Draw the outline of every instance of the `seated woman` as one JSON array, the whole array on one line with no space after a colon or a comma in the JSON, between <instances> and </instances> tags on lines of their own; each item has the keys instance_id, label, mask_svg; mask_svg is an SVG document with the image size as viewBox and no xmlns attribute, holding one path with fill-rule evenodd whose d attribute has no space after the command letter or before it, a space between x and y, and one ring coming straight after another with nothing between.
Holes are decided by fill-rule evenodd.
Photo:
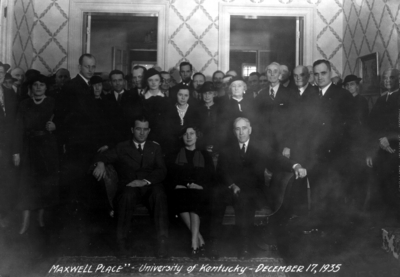
<instances>
[{"instance_id":1,"label":"seated woman","mask_svg":"<svg viewBox=\"0 0 400 277\"><path fill-rule=\"evenodd\" d=\"M56 126L53 121L55 105L55 100L45 95L48 84L48 80L46 76L40 74L32 78L30 84L30 88L32 92L32 98L27 98L20 103L17 116L16 127L16 132L14 142L14 156L13 158L15 166L21 165L20 192L18 204L18 208L23 211L23 222L19 233L23 234L28 230L31 211L38 211L38 220L40 228L44 226L43 214L45 208L49 208L58 203L58 171L59 167L57 145L55 134Z\"/></svg>"},{"instance_id":2,"label":"seated woman","mask_svg":"<svg viewBox=\"0 0 400 277\"><path fill-rule=\"evenodd\" d=\"M189 87L184 85L178 85L177 102L170 108L168 118L169 122L168 125L170 134L171 146L173 150L179 147L181 142L179 139L179 137L184 127L190 125L199 126L200 120L199 116L198 111L194 104L189 104L190 95L191 95Z\"/></svg>"},{"instance_id":3,"label":"seated woman","mask_svg":"<svg viewBox=\"0 0 400 277\"><path fill-rule=\"evenodd\" d=\"M214 182L215 176L215 170L212 159L208 152L197 149L196 144L201 135L200 131L192 125L189 125L183 129L182 136L184 144L185 145L167 159L169 182L171 190L171 201L174 212L179 214L182 219L191 232L191 257L195 259L205 254L205 243L203 238L199 231L200 227L200 217L204 216L208 213L209 191Z\"/></svg>"}]
</instances>

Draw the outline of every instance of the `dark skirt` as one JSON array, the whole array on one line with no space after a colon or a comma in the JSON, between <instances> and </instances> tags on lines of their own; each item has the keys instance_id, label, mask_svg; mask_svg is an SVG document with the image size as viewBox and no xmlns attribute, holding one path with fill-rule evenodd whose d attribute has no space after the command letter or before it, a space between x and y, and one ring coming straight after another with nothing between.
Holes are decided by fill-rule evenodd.
<instances>
[{"instance_id":1,"label":"dark skirt","mask_svg":"<svg viewBox=\"0 0 400 277\"><path fill-rule=\"evenodd\" d=\"M195 213L200 216L204 216L208 212L209 206L209 198L207 192L203 190L191 189L174 189L171 193L172 198L171 201L172 207L175 214L178 214L186 212L191 212Z\"/></svg>"},{"instance_id":2,"label":"dark skirt","mask_svg":"<svg viewBox=\"0 0 400 277\"><path fill-rule=\"evenodd\" d=\"M59 202L58 178L59 174L58 155L56 137L51 134L44 134L46 135L34 136L27 136L24 141L23 152L21 156L21 169L20 186L18 208L22 210L31 210L47 208L56 204Z\"/></svg>"}]
</instances>

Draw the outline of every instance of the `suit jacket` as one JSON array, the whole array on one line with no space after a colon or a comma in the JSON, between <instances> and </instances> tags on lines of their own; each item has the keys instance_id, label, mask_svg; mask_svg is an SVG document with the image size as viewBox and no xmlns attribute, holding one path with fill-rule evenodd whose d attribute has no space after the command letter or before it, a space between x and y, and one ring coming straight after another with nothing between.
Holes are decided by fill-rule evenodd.
<instances>
[{"instance_id":1,"label":"suit jacket","mask_svg":"<svg viewBox=\"0 0 400 277\"><path fill-rule=\"evenodd\" d=\"M319 103L318 88L308 85L308 86L301 96L298 91L295 92L294 97L294 103L290 113L290 119L291 123L290 126L291 134L288 138L287 142L287 146L291 151L291 157L305 166L311 162L310 149L313 145L313 133L309 130L315 130L317 122L317 115L316 111L318 108Z\"/></svg>"},{"instance_id":2,"label":"suit jacket","mask_svg":"<svg viewBox=\"0 0 400 277\"><path fill-rule=\"evenodd\" d=\"M260 130L260 137L271 137L275 148L281 150L287 142L286 141L289 136L290 138L290 128L291 124L290 119L290 112L294 104L294 94L287 88L282 85L280 85L273 101L269 95L270 87L261 91L259 95L256 99L258 115L260 118L258 126Z\"/></svg>"},{"instance_id":3,"label":"suit jacket","mask_svg":"<svg viewBox=\"0 0 400 277\"><path fill-rule=\"evenodd\" d=\"M3 151L10 150L10 145L12 141L12 137L13 135L17 109L17 105L18 105L16 93L11 89L5 88L7 87L2 86L3 93L4 97L4 101L5 113L1 107L0 110L0 149Z\"/></svg>"},{"instance_id":4,"label":"suit jacket","mask_svg":"<svg viewBox=\"0 0 400 277\"><path fill-rule=\"evenodd\" d=\"M244 158L241 157L241 152L239 144L237 140L224 148L221 152L218 160L217 169L217 173L220 180L220 184L227 187L233 184L235 184L240 187L241 191L248 192L255 191L264 185L264 170L267 168L272 171L291 171L294 164L292 161L280 155L275 153L265 144L250 138L250 140Z\"/></svg>"},{"instance_id":5,"label":"suit jacket","mask_svg":"<svg viewBox=\"0 0 400 277\"><path fill-rule=\"evenodd\" d=\"M140 154L132 140L128 140L118 144L113 148L100 155L96 160L96 162L102 162L106 164L112 164L115 166L119 179L119 188L122 189L130 182L136 180L141 180L145 179L153 185L162 183L166 176L167 171L162 154L160 146L156 143L148 140L145 144L143 150L143 155Z\"/></svg>"},{"instance_id":6,"label":"suit jacket","mask_svg":"<svg viewBox=\"0 0 400 277\"><path fill-rule=\"evenodd\" d=\"M347 139L348 132L347 129L352 119L353 114L351 108L352 102L353 100L351 94L347 91L333 84L331 84L327 91L320 99L318 107L315 114L316 122L315 129L309 131L313 133L313 149L309 149L316 155L317 160L331 160L339 155L343 153L344 145Z\"/></svg>"},{"instance_id":7,"label":"suit jacket","mask_svg":"<svg viewBox=\"0 0 400 277\"><path fill-rule=\"evenodd\" d=\"M124 140L128 140L131 136L131 128L134 118L142 114L143 111L140 98L137 93L137 90L133 91L125 90L121 97L120 103L118 103L116 99L113 90L111 93L104 96L104 100L106 104L106 113L110 119L115 129Z\"/></svg>"},{"instance_id":8,"label":"suit jacket","mask_svg":"<svg viewBox=\"0 0 400 277\"><path fill-rule=\"evenodd\" d=\"M76 77L65 83L57 99L56 106L54 121L57 127L61 144L68 143L68 133L74 132L74 130L70 130L71 125L67 126L67 118L73 109L77 110L81 109L82 106L85 101L84 98L89 97L91 93L90 87L79 74Z\"/></svg>"}]
</instances>

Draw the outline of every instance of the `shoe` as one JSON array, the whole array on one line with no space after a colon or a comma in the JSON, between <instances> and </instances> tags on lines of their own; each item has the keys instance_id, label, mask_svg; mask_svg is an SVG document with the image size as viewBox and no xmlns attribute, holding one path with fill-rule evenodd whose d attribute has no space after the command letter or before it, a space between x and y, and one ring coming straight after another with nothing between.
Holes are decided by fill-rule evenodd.
<instances>
[{"instance_id":1,"label":"shoe","mask_svg":"<svg viewBox=\"0 0 400 277\"><path fill-rule=\"evenodd\" d=\"M199 257L204 258L206 257L206 251L205 244L204 244L200 246L198 250L199 254Z\"/></svg>"},{"instance_id":2,"label":"shoe","mask_svg":"<svg viewBox=\"0 0 400 277\"><path fill-rule=\"evenodd\" d=\"M166 258L168 257L167 244L166 239L161 239L158 244L157 254L157 258L161 259Z\"/></svg>"},{"instance_id":3,"label":"shoe","mask_svg":"<svg viewBox=\"0 0 400 277\"><path fill-rule=\"evenodd\" d=\"M198 260L199 258L199 248L197 249L191 248L190 257L192 260Z\"/></svg>"}]
</instances>

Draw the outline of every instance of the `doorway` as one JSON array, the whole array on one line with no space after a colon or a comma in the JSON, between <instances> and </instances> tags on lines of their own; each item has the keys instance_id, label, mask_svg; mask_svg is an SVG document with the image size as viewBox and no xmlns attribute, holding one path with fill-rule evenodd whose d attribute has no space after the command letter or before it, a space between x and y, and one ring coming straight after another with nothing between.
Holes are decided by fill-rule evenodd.
<instances>
[{"instance_id":1,"label":"doorway","mask_svg":"<svg viewBox=\"0 0 400 277\"><path fill-rule=\"evenodd\" d=\"M244 20L256 20L264 18L273 20L277 17L278 23L273 22L261 29L263 29L279 31L287 26L282 26L279 22L286 19L292 23L296 22L294 33L292 37L295 41L295 59L289 58L289 62L295 66L302 64L311 64L313 60L313 54L315 46L314 23L314 11L313 7L297 6L291 9L268 5L270 4L265 2L256 6L248 6L240 4L226 3L220 3L219 37L218 41L219 49L219 66L222 71L230 70L231 42L232 38L231 27L236 25L231 23L236 21L236 18L241 18ZM279 51L274 53L272 46L270 45L272 50L257 50L257 67L262 69L266 67L266 62L274 60L279 62L278 57ZM253 29L258 28L257 23L250 24ZM234 50L249 51L255 49L236 49ZM265 34L260 38L265 39ZM289 63L282 60L281 63Z\"/></svg>"},{"instance_id":2,"label":"doorway","mask_svg":"<svg viewBox=\"0 0 400 277\"><path fill-rule=\"evenodd\" d=\"M158 18L156 14L114 13L84 13L84 19L85 24L84 29L88 30L84 39L85 43L84 47L86 52L93 54L97 59L97 65L96 74L103 75L107 75L111 70L116 69L123 71L126 74L130 73L131 64L157 64L157 32Z\"/></svg>"},{"instance_id":3,"label":"doorway","mask_svg":"<svg viewBox=\"0 0 400 277\"><path fill-rule=\"evenodd\" d=\"M287 65L291 69L296 65L296 33L298 22L298 18L292 17L246 16L231 16L230 33L230 46L229 67L243 76L241 77L247 77L249 73L256 71L260 73L264 72L267 65L272 62L276 62ZM302 53L298 53L298 56L302 56Z\"/></svg>"}]
</instances>

